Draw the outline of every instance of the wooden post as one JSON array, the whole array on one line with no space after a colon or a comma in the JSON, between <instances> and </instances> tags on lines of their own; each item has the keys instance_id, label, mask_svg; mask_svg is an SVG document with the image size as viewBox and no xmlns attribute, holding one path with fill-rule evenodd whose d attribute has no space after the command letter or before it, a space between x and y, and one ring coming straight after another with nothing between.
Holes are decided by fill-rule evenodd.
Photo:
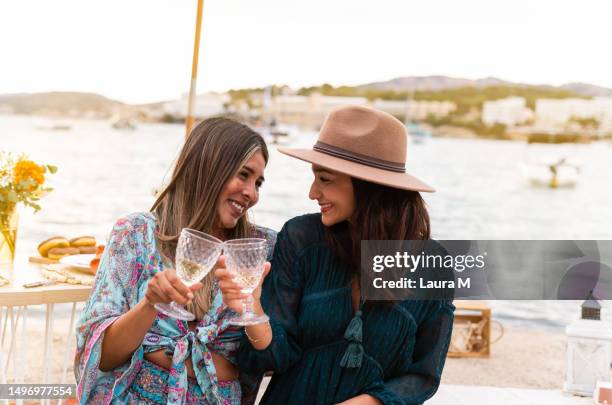
<instances>
[{"instance_id":1,"label":"wooden post","mask_svg":"<svg viewBox=\"0 0 612 405\"><path fill-rule=\"evenodd\" d=\"M192 70L188 104L188 109L186 119L186 131L185 138L188 137L192 129L194 120L193 115L193 110L195 102L198 63L200 42L201 24L202 21L203 7L204 0L198 0L197 14L193 57L192 64Z\"/></svg>"}]
</instances>

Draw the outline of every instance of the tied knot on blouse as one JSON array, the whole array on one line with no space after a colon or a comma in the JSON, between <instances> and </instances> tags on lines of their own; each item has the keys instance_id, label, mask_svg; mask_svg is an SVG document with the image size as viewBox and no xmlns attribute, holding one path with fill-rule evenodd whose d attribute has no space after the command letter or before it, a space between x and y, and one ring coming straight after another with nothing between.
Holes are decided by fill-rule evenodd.
<instances>
[{"instance_id":1,"label":"tied knot on blouse","mask_svg":"<svg viewBox=\"0 0 612 405\"><path fill-rule=\"evenodd\" d=\"M218 390L216 372L212 363L204 359L212 357L207 345L215 342L221 330L220 325L213 320L203 321L196 327L195 331L184 328L184 335L172 337L164 336L149 332L145 337L143 345L147 346L146 351L150 352L165 349L167 353L172 355L172 367L168 375L168 404L181 404L187 392L188 384L188 379L185 361L191 356L193 368L198 383L202 390L211 390L214 397L221 401ZM168 350L173 347L173 351Z\"/></svg>"}]
</instances>

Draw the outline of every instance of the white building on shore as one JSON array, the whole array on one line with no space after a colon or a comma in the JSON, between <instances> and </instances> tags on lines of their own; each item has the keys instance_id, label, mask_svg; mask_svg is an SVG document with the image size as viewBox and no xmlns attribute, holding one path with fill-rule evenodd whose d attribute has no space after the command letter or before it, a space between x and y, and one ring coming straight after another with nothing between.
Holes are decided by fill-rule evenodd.
<instances>
[{"instance_id":1,"label":"white building on shore","mask_svg":"<svg viewBox=\"0 0 612 405\"><path fill-rule=\"evenodd\" d=\"M430 116L438 118L446 116L456 109L456 104L449 101L437 101L415 100L407 100L405 103L406 118L410 120L423 120Z\"/></svg>"},{"instance_id":2,"label":"white building on shore","mask_svg":"<svg viewBox=\"0 0 612 405\"><path fill-rule=\"evenodd\" d=\"M273 118L282 123L293 124L309 128L318 128L331 110L336 107L343 105L368 105L368 100L364 97L338 97L324 96L318 93L314 93L308 96L290 95L280 95L273 98L272 99L263 115Z\"/></svg>"},{"instance_id":3,"label":"white building on shore","mask_svg":"<svg viewBox=\"0 0 612 405\"><path fill-rule=\"evenodd\" d=\"M202 119L224 113L231 100L229 94L225 93L204 93L196 96L193 114L196 119ZM161 114L169 114L177 118L185 118L187 113L188 105L188 94L184 94L180 99L163 103L161 107Z\"/></svg>"},{"instance_id":4,"label":"white building on shore","mask_svg":"<svg viewBox=\"0 0 612 405\"><path fill-rule=\"evenodd\" d=\"M12 114L14 113L14 109L11 105L5 104L0 104L0 114Z\"/></svg>"},{"instance_id":5,"label":"white building on shore","mask_svg":"<svg viewBox=\"0 0 612 405\"><path fill-rule=\"evenodd\" d=\"M372 107L379 110L384 111L395 116L405 117L407 110L407 100L391 100L375 99L371 104Z\"/></svg>"},{"instance_id":6,"label":"white building on shore","mask_svg":"<svg viewBox=\"0 0 612 405\"><path fill-rule=\"evenodd\" d=\"M371 102L365 97L344 97L324 96L316 92L308 96L288 95L279 95L273 98L263 114L269 117L273 117L280 122L299 125L303 127L316 128L321 125L324 119L333 108L343 105L358 105L369 106L386 112L402 119L421 120L431 115L438 117L447 115L457 107L454 103L446 101L386 100L378 99Z\"/></svg>"},{"instance_id":7,"label":"white building on shore","mask_svg":"<svg viewBox=\"0 0 612 405\"><path fill-rule=\"evenodd\" d=\"M540 99L536 101L536 127L551 130L561 130L567 127L572 119L585 119L592 118L597 120L600 124L600 130L607 131L612 130L612 97L599 97L591 99L580 99L576 98L560 99Z\"/></svg>"},{"instance_id":8,"label":"white building on shore","mask_svg":"<svg viewBox=\"0 0 612 405\"><path fill-rule=\"evenodd\" d=\"M598 105L599 111L597 118L600 124L599 127L599 133L608 135L612 133L612 97L599 97L594 99L595 103Z\"/></svg>"},{"instance_id":9,"label":"white building on shore","mask_svg":"<svg viewBox=\"0 0 612 405\"><path fill-rule=\"evenodd\" d=\"M482 112L482 120L485 125L491 126L497 124L502 124L508 127L513 127L524 123L532 119L534 115L532 110L526 107L526 102L525 98L519 97L509 97L507 98L484 102Z\"/></svg>"},{"instance_id":10,"label":"white building on shore","mask_svg":"<svg viewBox=\"0 0 612 405\"><path fill-rule=\"evenodd\" d=\"M612 114L607 114L609 115L604 116L601 122L600 123L599 132L602 134L607 135L612 134Z\"/></svg>"},{"instance_id":11,"label":"white building on shore","mask_svg":"<svg viewBox=\"0 0 612 405\"><path fill-rule=\"evenodd\" d=\"M405 100L385 100L377 99L371 104L375 108L384 111L396 116L401 116L408 120L415 121L424 120L429 116L433 116L437 118L444 117L456 109L456 104L449 101L437 101L415 100L411 99Z\"/></svg>"}]
</instances>

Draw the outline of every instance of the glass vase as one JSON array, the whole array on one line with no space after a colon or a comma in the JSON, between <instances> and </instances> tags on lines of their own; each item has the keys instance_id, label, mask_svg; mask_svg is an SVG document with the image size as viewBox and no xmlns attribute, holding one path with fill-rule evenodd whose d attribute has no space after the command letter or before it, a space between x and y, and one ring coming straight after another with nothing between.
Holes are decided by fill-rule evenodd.
<instances>
[{"instance_id":1,"label":"glass vase","mask_svg":"<svg viewBox=\"0 0 612 405\"><path fill-rule=\"evenodd\" d=\"M0 211L0 275L11 278L15 256L18 225L18 216L17 209L15 208L7 211Z\"/></svg>"}]
</instances>

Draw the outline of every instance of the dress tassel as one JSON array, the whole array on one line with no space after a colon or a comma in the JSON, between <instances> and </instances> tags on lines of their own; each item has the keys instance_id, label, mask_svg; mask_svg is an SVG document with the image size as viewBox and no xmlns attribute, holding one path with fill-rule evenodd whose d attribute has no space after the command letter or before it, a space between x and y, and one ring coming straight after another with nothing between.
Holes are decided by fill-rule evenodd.
<instances>
[{"instance_id":1,"label":"dress tassel","mask_svg":"<svg viewBox=\"0 0 612 405\"><path fill-rule=\"evenodd\" d=\"M357 342L362 343L362 331L363 323L361 317L361 310L358 310L355 315L350 322L344 333L344 338L352 342Z\"/></svg>"},{"instance_id":2,"label":"dress tassel","mask_svg":"<svg viewBox=\"0 0 612 405\"><path fill-rule=\"evenodd\" d=\"M361 367L364 351L362 344L362 337L363 323L361 317L361 310L358 310L347 327L344 334L344 338L350 342L340 362L340 366L346 368L357 368Z\"/></svg>"},{"instance_id":3,"label":"dress tassel","mask_svg":"<svg viewBox=\"0 0 612 405\"><path fill-rule=\"evenodd\" d=\"M350 343L341 360L340 366L344 368L357 368L361 367L364 351L362 344L353 342Z\"/></svg>"}]
</instances>

